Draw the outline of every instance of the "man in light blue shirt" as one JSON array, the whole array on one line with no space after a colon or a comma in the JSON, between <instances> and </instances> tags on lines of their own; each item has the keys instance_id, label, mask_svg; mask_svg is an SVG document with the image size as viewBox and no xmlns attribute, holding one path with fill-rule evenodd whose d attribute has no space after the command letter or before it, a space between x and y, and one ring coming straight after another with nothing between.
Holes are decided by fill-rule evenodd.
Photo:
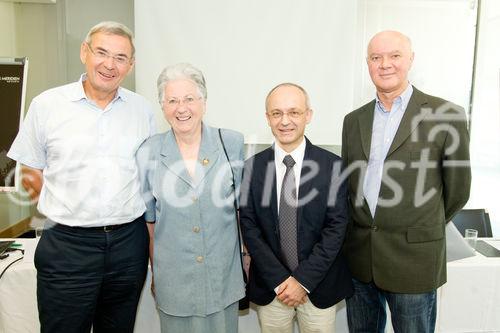
<instances>
[{"instance_id":1,"label":"man in light blue shirt","mask_svg":"<svg viewBox=\"0 0 500 333\"><path fill-rule=\"evenodd\" d=\"M80 57L86 71L77 82L48 90L33 99L26 117L7 156L22 164L23 185L34 199L38 198L38 209L48 220L35 254L35 265L37 269L37 293L41 332L89 332L92 326L94 332L132 332L139 298L147 270L148 233L142 217L146 207L141 197L135 154L140 144L154 132L153 114L150 104L142 97L119 86L134 65L134 49L131 31L122 24L114 22L102 22L92 28L81 46Z\"/></svg>"},{"instance_id":2,"label":"man in light blue shirt","mask_svg":"<svg viewBox=\"0 0 500 333\"><path fill-rule=\"evenodd\" d=\"M343 127L342 157L350 171L348 176L349 208L349 225L344 249L353 278L354 296L346 299L349 331L354 332L384 333L387 319L386 306L390 308L392 325L396 333L433 333L436 320L436 290L446 282L446 251L445 226L468 200L471 177L469 158L469 137L464 109L438 97L423 93L409 83L408 76L414 57L409 38L396 31L383 31L373 36L368 46L366 59L370 76L376 88L376 98L345 116Z\"/></svg>"}]
</instances>

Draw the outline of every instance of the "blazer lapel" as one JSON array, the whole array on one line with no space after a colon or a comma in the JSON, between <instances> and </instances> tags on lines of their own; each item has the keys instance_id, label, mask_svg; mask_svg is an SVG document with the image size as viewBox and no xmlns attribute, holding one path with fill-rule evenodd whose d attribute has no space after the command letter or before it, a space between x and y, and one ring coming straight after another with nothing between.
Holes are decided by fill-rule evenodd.
<instances>
[{"instance_id":1,"label":"blazer lapel","mask_svg":"<svg viewBox=\"0 0 500 333\"><path fill-rule=\"evenodd\" d=\"M168 131L165 136L165 140L160 152L160 158L162 163L166 165L169 170L185 182L191 187L195 188L202 182L217 162L219 157L219 150L218 145L214 138L211 128L203 125L202 132L202 137L196 165L195 180L190 176L185 166L185 164L179 150L175 137L172 130Z\"/></svg>"},{"instance_id":2,"label":"blazer lapel","mask_svg":"<svg viewBox=\"0 0 500 333\"><path fill-rule=\"evenodd\" d=\"M360 137L363 151L367 160L369 159L371 146L371 142L373 123L375 103L375 100L374 100L364 107L364 111L359 114L358 121L360 133Z\"/></svg>"},{"instance_id":3,"label":"blazer lapel","mask_svg":"<svg viewBox=\"0 0 500 333\"><path fill-rule=\"evenodd\" d=\"M299 183L298 201L297 216L297 230L299 230L299 224L302 219L303 208L305 205L301 203L305 196L310 193L310 190L312 186L313 179L308 179L310 180L304 183ZM305 137L306 142L306 146L305 151L304 158L300 175L300 180L301 182L307 172L310 172L308 165L310 162L314 162L315 160L311 153L311 149L312 143Z\"/></svg>"},{"instance_id":4,"label":"blazer lapel","mask_svg":"<svg viewBox=\"0 0 500 333\"><path fill-rule=\"evenodd\" d=\"M172 130L169 130L165 135L164 141L160 151L160 159L163 164L174 174L190 186L193 187L192 179L187 171L181 155L174 135Z\"/></svg>"},{"instance_id":5,"label":"blazer lapel","mask_svg":"<svg viewBox=\"0 0 500 333\"><path fill-rule=\"evenodd\" d=\"M271 196L271 207L273 215L273 219L278 236L279 234L278 212L277 187L276 172L275 166L274 155L274 149L273 151L273 158L272 162L268 163L269 167L272 171L270 171L272 179Z\"/></svg>"},{"instance_id":6,"label":"blazer lapel","mask_svg":"<svg viewBox=\"0 0 500 333\"><path fill-rule=\"evenodd\" d=\"M396 149L400 147L403 143L411 134L418 126L421 121L432 111L425 107L427 101L424 94L422 93L413 86L413 92L398 129L391 145L387 154L386 158L390 156Z\"/></svg>"},{"instance_id":7,"label":"blazer lapel","mask_svg":"<svg viewBox=\"0 0 500 333\"><path fill-rule=\"evenodd\" d=\"M203 124L202 133L202 138L198 155L198 159L196 169L196 178L195 182L196 186L201 183L205 179L220 157L219 150L219 146L218 141L220 141L215 129L209 127Z\"/></svg>"}]
</instances>

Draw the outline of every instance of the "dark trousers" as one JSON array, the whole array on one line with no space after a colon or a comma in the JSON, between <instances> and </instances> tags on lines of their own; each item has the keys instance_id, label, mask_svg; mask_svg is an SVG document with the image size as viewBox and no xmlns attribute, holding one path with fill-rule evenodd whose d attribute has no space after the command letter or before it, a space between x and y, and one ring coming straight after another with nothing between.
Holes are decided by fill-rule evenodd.
<instances>
[{"instance_id":1,"label":"dark trousers","mask_svg":"<svg viewBox=\"0 0 500 333\"><path fill-rule=\"evenodd\" d=\"M92 326L94 333L133 332L138 302L147 272L149 237L143 217L112 231L68 227L60 224L46 226L35 253L35 265L37 269L37 293L39 316L42 333L56 333L89 332Z\"/></svg>"},{"instance_id":2,"label":"dark trousers","mask_svg":"<svg viewBox=\"0 0 500 333\"><path fill-rule=\"evenodd\" d=\"M391 319L393 328L395 333L430 333L434 332L436 319L436 291L418 294L409 294L393 293L379 289L373 282L366 283L353 279L354 289L354 295L346 300L348 324L350 333L381 333L385 332L386 320L386 303L388 304L391 312Z\"/></svg>"}]
</instances>

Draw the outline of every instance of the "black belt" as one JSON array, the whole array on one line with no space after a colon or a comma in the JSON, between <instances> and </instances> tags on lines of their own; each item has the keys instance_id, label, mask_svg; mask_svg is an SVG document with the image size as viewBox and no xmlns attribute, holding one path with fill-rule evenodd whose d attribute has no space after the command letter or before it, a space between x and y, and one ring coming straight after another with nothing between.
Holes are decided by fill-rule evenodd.
<instances>
[{"instance_id":1,"label":"black belt","mask_svg":"<svg viewBox=\"0 0 500 333\"><path fill-rule=\"evenodd\" d=\"M96 231L109 232L123 228L130 225L138 220L138 219L134 220L134 221L121 224L103 226L93 227L92 227L70 226L58 223L54 226L54 227L67 230L90 231Z\"/></svg>"}]
</instances>

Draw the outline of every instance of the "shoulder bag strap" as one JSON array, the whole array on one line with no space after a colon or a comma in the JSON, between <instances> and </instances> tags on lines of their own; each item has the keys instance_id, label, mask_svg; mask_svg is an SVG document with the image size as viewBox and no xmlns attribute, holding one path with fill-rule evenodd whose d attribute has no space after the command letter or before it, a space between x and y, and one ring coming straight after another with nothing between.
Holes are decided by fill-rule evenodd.
<instances>
[{"instance_id":1,"label":"shoulder bag strap","mask_svg":"<svg viewBox=\"0 0 500 333\"><path fill-rule=\"evenodd\" d=\"M219 127L218 132L219 136L222 146L224 153L229 164L232 176L232 185L233 189L234 199L233 203L234 207L238 233L238 240L240 252L240 260L243 273L243 278L246 285L247 281L247 276L244 270L243 259L243 254L242 237L239 219L238 209L236 197L236 190L235 177L229 157L222 137L221 129Z\"/></svg>"}]
</instances>

